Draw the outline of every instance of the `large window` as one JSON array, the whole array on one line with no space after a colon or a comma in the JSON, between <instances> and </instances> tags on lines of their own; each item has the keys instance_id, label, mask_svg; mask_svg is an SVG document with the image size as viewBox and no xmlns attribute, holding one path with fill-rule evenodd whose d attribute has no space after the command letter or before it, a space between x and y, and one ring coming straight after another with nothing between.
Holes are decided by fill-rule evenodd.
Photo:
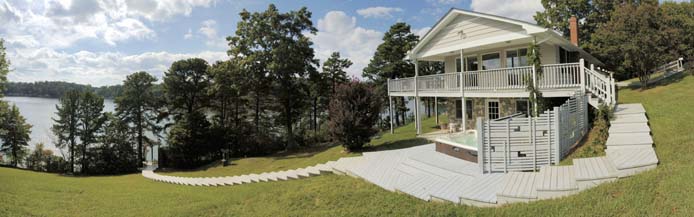
<instances>
[{"instance_id":1,"label":"large window","mask_svg":"<svg viewBox=\"0 0 694 217\"><path fill-rule=\"evenodd\" d=\"M579 52L575 51L568 51L564 49L561 47L559 47L560 64L561 63L572 63L579 62L580 57Z\"/></svg>"},{"instance_id":2,"label":"large window","mask_svg":"<svg viewBox=\"0 0 694 217\"><path fill-rule=\"evenodd\" d=\"M472 115L473 113L473 105L472 100L467 99L465 105L465 111L466 119L473 119ZM456 100L456 118L458 119L462 119L462 103L461 105L462 100Z\"/></svg>"},{"instance_id":3,"label":"large window","mask_svg":"<svg viewBox=\"0 0 694 217\"><path fill-rule=\"evenodd\" d=\"M527 51L527 49L523 48L524 49L512 50L506 51L506 67L517 67L528 66Z\"/></svg>"},{"instance_id":4,"label":"large window","mask_svg":"<svg viewBox=\"0 0 694 217\"><path fill-rule=\"evenodd\" d=\"M522 113L528 115L529 113L528 107L529 108L528 104L528 100L516 100L516 113Z\"/></svg>"},{"instance_id":5,"label":"large window","mask_svg":"<svg viewBox=\"0 0 694 217\"><path fill-rule=\"evenodd\" d=\"M491 54L486 54L482 55L482 68L483 70L496 69L501 67L500 57L499 53L489 53Z\"/></svg>"},{"instance_id":6,"label":"large window","mask_svg":"<svg viewBox=\"0 0 694 217\"><path fill-rule=\"evenodd\" d=\"M475 71L479 70L478 65L478 61L477 56L469 56L471 57L466 57L466 71Z\"/></svg>"},{"instance_id":7,"label":"large window","mask_svg":"<svg viewBox=\"0 0 694 217\"><path fill-rule=\"evenodd\" d=\"M473 105L472 100L466 100L466 115L467 119L473 119Z\"/></svg>"},{"instance_id":8,"label":"large window","mask_svg":"<svg viewBox=\"0 0 694 217\"><path fill-rule=\"evenodd\" d=\"M497 119L500 117L499 101L493 100L495 101L488 101L487 104L487 113L488 119L492 120Z\"/></svg>"}]
</instances>

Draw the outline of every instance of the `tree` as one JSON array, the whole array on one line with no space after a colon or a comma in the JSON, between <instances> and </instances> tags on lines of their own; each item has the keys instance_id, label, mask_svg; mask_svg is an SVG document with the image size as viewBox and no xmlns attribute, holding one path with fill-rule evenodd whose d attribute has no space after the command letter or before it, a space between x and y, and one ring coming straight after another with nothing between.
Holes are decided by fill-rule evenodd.
<instances>
[{"instance_id":1,"label":"tree","mask_svg":"<svg viewBox=\"0 0 694 217\"><path fill-rule=\"evenodd\" d=\"M608 67L614 69L618 73L618 77L625 78L629 77L630 73L637 74L642 85L642 88L646 88L652 71L659 65L663 64L666 60L667 56L663 55L668 46L665 38L668 31L661 26L659 22L660 12L659 14L657 2L648 2L644 1L639 4L624 4L620 6L613 12L611 20L607 23L599 28L593 36L593 40L591 43L593 54L599 57L606 63Z\"/></svg>"},{"instance_id":2,"label":"tree","mask_svg":"<svg viewBox=\"0 0 694 217\"><path fill-rule=\"evenodd\" d=\"M609 20L610 8L614 3L610 0L596 0L592 1L588 0L542 0L541 2L544 8L544 11L535 12L534 18L538 25L559 31L560 31L567 40L570 36L569 25L569 18L572 16L576 16L578 20L584 21L578 31L579 41L589 41L592 34L597 26L597 22Z\"/></svg>"},{"instance_id":3,"label":"tree","mask_svg":"<svg viewBox=\"0 0 694 217\"><path fill-rule=\"evenodd\" d=\"M92 91L82 92L78 112L78 119L79 125L77 132L81 142L81 149L82 153L81 164L81 173L88 173L88 165L89 165L87 153L90 146L97 141L97 136L103 132L103 125L106 119L106 117L103 112L104 104L104 99L93 92Z\"/></svg>"},{"instance_id":4,"label":"tree","mask_svg":"<svg viewBox=\"0 0 694 217\"><path fill-rule=\"evenodd\" d=\"M176 155L174 164L178 167L185 168L193 168L200 165L201 163L205 163L206 157L210 150L209 143L209 133L210 124L206 119L205 115L200 112L195 112L184 116L174 124L169 133L168 138L168 144L174 155Z\"/></svg>"},{"instance_id":5,"label":"tree","mask_svg":"<svg viewBox=\"0 0 694 217\"><path fill-rule=\"evenodd\" d=\"M206 106L208 98L207 93L207 89L210 84L210 79L208 71L209 65L205 60L198 58L192 58L174 62L164 76L164 88L168 103L170 107L170 111L173 112L175 119L181 119L183 115L188 115L198 111Z\"/></svg>"},{"instance_id":6,"label":"tree","mask_svg":"<svg viewBox=\"0 0 694 217\"><path fill-rule=\"evenodd\" d=\"M74 90L72 91L68 91L64 96L59 99L59 103L56 107L56 111L57 119L53 118L54 124L52 127L52 131L57 137L57 142L56 147L61 148L67 147L70 154L70 172L74 174L74 165L76 145L76 141L78 136L79 118L79 108L81 99L79 91Z\"/></svg>"},{"instance_id":7,"label":"tree","mask_svg":"<svg viewBox=\"0 0 694 217\"><path fill-rule=\"evenodd\" d=\"M9 110L1 116L0 129L0 139L2 143L1 149L5 154L9 154L12 164L15 168L19 164L27 153L27 149L26 148L30 139L29 135L31 132L31 125L27 123L24 117L20 113L18 108L14 105L9 108Z\"/></svg>"},{"instance_id":8,"label":"tree","mask_svg":"<svg viewBox=\"0 0 694 217\"><path fill-rule=\"evenodd\" d=\"M384 89L387 85L387 79L391 79L411 77L415 74L414 64L404 60L407 54L416 44L419 38L411 32L411 27L405 23L399 22L390 27L389 31L384 34L383 39L383 43L378 46L376 51L369 64L363 71L363 77L373 81L376 86ZM400 125L399 115L404 124L406 109L404 98L394 100L395 113L394 111L396 125ZM380 91L382 99L386 98L386 91Z\"/></svg>"},{"instance_id":9,"label":"tree","mask_svg":"<svg viewBox=\"0 0 694 217\"><path fill-rule=\"evenodd\" d=\"M26 159L26 164L27 168L32 170L39 171L46 171L48 170L51 158L53 156L53 152L48 149L44 149L44 143L36 143L34 149L31 153Z\"/></svg>"},{"instance_id":10,"label":"tree","mask_svg":"<svg viewBox=\"0 0 694 217\"><path fill-rule=\"evenodd\" d=\"M103 136L98 137L100 145L92 149L93 161L94 168L90 170L90 172L100 174L117 174L137 171L140 162L137 161L141 160L137 156L134 148L136 135L133 134L129 124L114 115L110 113L106 113L107 120L105 124Z\"/></svg>"},{"instance_id":11,"label":"tree","mask_svg":"<svg viewBox=\"0 0 694 217\"><path fill-rule=\"evenodd\" d=\"M333 52L329 58L325 62L323 65L323 71L324 75L330 82L329 84L331 93L334 94L337 85L339 85L348 81L348 78L345 69L349 68L353 63L347 58L341 60L339 52Z\"/></svg>"},{"instance_id":12,"label":"tree","mask_svg":"<svg viewBox=\"0 0 694 217\"><path fill-rule=\"evenodd\" d=\"M665 41L668 43L667 50L672 54L672 59L684 56L686 60L694 58L694 2L678 2L680 3L666 1L661 3L659 8L661 12L660 21L662 27L667 31L663 34L667 37Z\"/></svg>"},{"instance_id":13,"label":"tree","mask_svg":"<svg viewBox=\"0 0 694 217\"><path fill-rule=\"evenodd\" d=\"M243 87L243 76L237 62L230 60L215 63L210 70L210 74L212 79L212 83L209 89L209 94L211 98L211 108L214 112L213 133L218 140L214 140L219 144L220 149L226 149L225 156L228 157L231 155L232 146L237 146L239 138L242 134L239 134L241 123L244 119L242 115L243 109L247 102L243 97L247 92Z\"/></svg>"},{"instance_id":14,"label":"tree","mask_svg":"<svg viewBox=\"0 0 694 217\"><path fill-rule=\"evenodd\" d=\"M158 124L158 116L161 105L160 101L154 92L154 83L157 79L145 71L134 73L128 76L124 82L122 93L115 101L116 105L116 114L125 123L134 127L132 131L135 135L137 143L137 151L136 151L138 166L142 167L143 157L143 149L145 144L152 146L155 142L144 134L149 132L157 136L162 129Z\"/></svg>"},{"instance_id":15,"label":"tree","mask_svg":"<svg viewBox=\"0 0 694 217\"><path fill-rule=\"evenodd\" d=\"M9 70L10 62L6 55L6 49L4 45L4 39L0 38L0 98L2 98L6 89L7 77L8 72L9 74Z\"/></svg>"},{"instance_id":16,"label":"tree","mask_svg":"<svg viewBox=\"0 0 694 217\"><path fill-rule=\"evenodd\" d=\"M329 131L334 140L339 142L349 151L353 151L362 148L364 144L368 142L372 136L378 132L375 126L379 118L380 112L382 105L382 97L378 96L373 87L368 84L355 81L339 86L330 103Z\"/></svg>"}]
</instances>

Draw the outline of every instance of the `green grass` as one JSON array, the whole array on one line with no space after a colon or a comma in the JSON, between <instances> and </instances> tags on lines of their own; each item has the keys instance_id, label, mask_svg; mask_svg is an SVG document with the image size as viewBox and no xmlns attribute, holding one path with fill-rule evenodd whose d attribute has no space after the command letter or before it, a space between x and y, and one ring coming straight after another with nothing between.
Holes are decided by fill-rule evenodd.
<instances>
[{"instance_id":1,"label":"green grass","mask_svg":"<svg viewBox=\"0 0 694 217\"><path fill-rule=\"evenodd\" d=\"M597 187L563 199L538 201L528 204L514 204L496 208L480 208L449 204L424 202L406 195L388 192L365 181L347 176L328 175L293 181L262 183L223 187L191 187L159 183L147 180L138 174L119 176L76 178L4 168L0 168L0 216L380 216L555 216L694 216L694 99L694 76L667 79L668 86L658 86L644 91L625 89L619 91L620 103L643 103L648 113L658 156L661 162L657 169L611 183L601 185ZM385 135L373 141L375 149L386 149L417 144L419 140L414 138L412 125L399 129L396 135ZM291 167L302 167L291 163L311 164L347 155L336 148L294 158L260 159ZM236 168L214 168L197 174L213 173L215 169L226 170L230 173L252 172L272 169L269 163L265 166L244 164L238 159Z\"/></svg>"}]
</instances>

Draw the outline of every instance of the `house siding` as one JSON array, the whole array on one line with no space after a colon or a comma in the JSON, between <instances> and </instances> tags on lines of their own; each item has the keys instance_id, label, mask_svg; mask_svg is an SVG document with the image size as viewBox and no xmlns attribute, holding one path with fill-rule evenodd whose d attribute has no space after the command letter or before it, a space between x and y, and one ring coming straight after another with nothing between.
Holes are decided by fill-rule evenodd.
<instances>
[{"instance_id":1,"label":"house siding","mask_svg":"<svg viewBox=\"0 0 694 217\"><path fill-rule=\"evenodd\" d=\"M434 36L420 52L425 52L438 49L457 44L506 34L516 32L520 32L524 31L521 26L509 23L466 15L459 15L456 18ZM464 38L459 35L461 31L465 34Z\"/></svg>"}]
</instances>

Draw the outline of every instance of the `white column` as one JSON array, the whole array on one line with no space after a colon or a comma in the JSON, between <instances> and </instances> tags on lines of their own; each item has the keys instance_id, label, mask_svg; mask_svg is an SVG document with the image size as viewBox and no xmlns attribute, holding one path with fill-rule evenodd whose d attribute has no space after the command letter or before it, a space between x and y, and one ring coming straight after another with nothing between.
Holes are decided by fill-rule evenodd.
<instances>
[{"instance_id":1,"label":"white column","mask_svg":"<svg viewBox=\"0 0 694 217\"><path fill-rule=\"evenodd\" d=\"M581 87L581 91L585 96L586 90L585 71L584 66L584 59L581 58L579 61L579 67L580 79Z\"/></svg>"},{"instance_id":2,"label":"white column","mask_svg":"<svg viewBox=\"0 0 694 217\"><path fill-rule=\"evenodd\" d=\"M394 132L393 124L394 120L394 114L392 102L392 98L393 97L389 96L389 110L390 128L390 133L393 134Z\"/></svg>"},{"instance_id":3,"label":"white column","mask_svg":"<svg viewBox=\"0 0 694 217\"><path fill-rule=\"evenodd\" d=\"M419 135L421 134L421 119L419 110L419 106L420 100L418 92L418 60L414 58L415 72L415 78L414 76L415 84L415 120L416 134Z\"/></svg>"},{"instance_id":4,"label":"white column","mask_svg":"<svg viewBox=\"0 0 694 217\"><path fill-rule=\"evenodd\" d=\"M434 106L435 114L436 124L439 125L438 109L438 104L437 97L434 97L434 103L435 101Z\"/></svg>"},{"instance_id":5,"label":"white column","mask_svg":"<svg viewBox=\"0 0 694 217\"><path fill-rule=\"evenodd\" d=\"M460 57L461 73L460 71L461 77L461 92L462 120L462 124L461 129L464 133L466 129L466 118L467 120L466 113L466 101L464 93L464 78L463 73L465 70L464 50L462 48L460 51Z\"/></svg>"},{"instance_id":6,"label":"white column","mask_svg":"<svg viewBox=\"0 0 694 217\"><path fill-rule=\"evenodd\" d=\"M537 86L536 77L536 72L537 72L535 63L533 63L532 72L532 78L533 86L536 91L539 91L539 87ZM533 115L531 116L535 117L539 115L538 110L538 106L537 101L538 101L536 93L533 93L533 96L535 99L533 103ZM532 42L534 46L532 47L537 47L536 40L534 37ZM535 49L531 49L533 50L529 52L533 52L533 56L537 56L537 54L535 54Z\"/></svg>"}]
</instances>

